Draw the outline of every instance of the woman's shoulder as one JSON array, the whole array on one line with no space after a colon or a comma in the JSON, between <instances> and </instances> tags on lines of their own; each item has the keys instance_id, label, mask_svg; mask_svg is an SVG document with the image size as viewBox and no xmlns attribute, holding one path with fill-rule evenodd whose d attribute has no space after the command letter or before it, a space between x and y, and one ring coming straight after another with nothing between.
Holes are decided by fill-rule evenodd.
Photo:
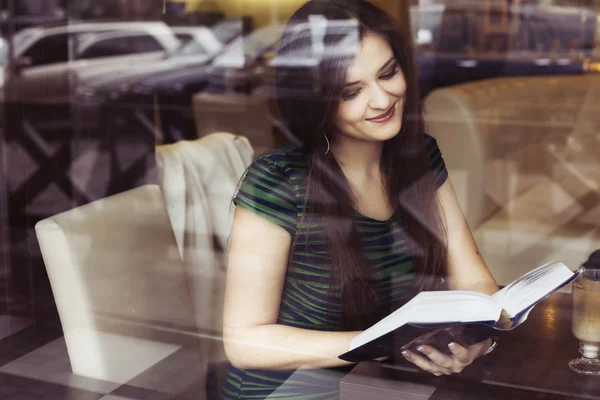
<instances>
[{"instance_id":1,"label":"woman's shoulder","mask_svg":"<svg viewBox=\"0 0 600 400\"><path fill-rule=\"evenodd\" d=\"M437 140L430 134L426 132L424 135L425 135L425 140L427 144L428 148L436 148L438 147Z\"/></svg>"},{"instance_id":2,"label":"woman's shoulder","mask_svg":"<svg viewBox=\"0 0 600 400\"><path fill-rule=\"evenodd\" d=\"M432 136L426 133L425 134L426 143L430 164L431 169L434 175L436 189L437 188L441 187L448 177L448 173L443 156L436 139Z\"/></svg>"},{"instance_id":3,"label":"woman's shoulder","mask_svg":"<svg viewBox=\"0 0 600 400\"><path fill-rule=\"evenodd\" d=\"M292 144L287 144L264 154L257 158L254 163L256 165L262 165L271 166L279 170L289 176L293 176L299 173L304 173L307 169L307 163L306 156L299 147Z\"/></svg>"},{"instance_id":4,"label":"woman's shoulder","mask_svg":"<svg viewBox=\"0 0 600 400\"><path fill-rule=\"evenodd\" d=\"M425 142L427 150L429 154L430 158L437 158L441 156L441 151L437 141L434 137L427 133L425 133Z\"/></svg>"}]
</instances>

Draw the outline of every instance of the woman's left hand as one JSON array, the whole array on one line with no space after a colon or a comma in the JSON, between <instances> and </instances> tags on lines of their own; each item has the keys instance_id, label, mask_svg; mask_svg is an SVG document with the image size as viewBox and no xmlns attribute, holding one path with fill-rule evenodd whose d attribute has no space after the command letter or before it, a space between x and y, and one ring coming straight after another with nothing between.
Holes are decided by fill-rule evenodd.
<instances>
[{"instance_id":1,"label":"woman's left hand","mask_svg":"<svg viewBox=\"0 0 600 400\"><path fill-rule=\"evenodd\" d=\"M401 353L406 359L420 368L437 376L459 373L476 359L485 353L492 343L492 339L488 339L465 348L456 343L450 343L448 347L452 354L445 354L428 345L421 345L414 351L406 350ZM419 351L423 355L418 355Z\"/></svg>"}]
</instances>

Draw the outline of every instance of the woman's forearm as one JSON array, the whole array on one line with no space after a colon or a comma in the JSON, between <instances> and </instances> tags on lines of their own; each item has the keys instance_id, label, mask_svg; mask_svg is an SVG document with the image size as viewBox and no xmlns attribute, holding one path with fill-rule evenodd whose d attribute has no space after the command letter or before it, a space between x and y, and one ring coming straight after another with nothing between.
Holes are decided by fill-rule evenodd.
<instances>
[{"instance_id":1,"label":"woman's forearm","mask_svg":"<svg viewBox=\"0 0 600 400\"><path fill-rule=\"evenodd\" d=\"M360 333L360 331L348 332L330 332L310 330L274 324L260 326L252 328L227 329L224 338L226 354L233 365L240 368L249 369L284 370L293 370L301 368L325 368L345 366L352 364L341 360L337 357L348 350L352 339Z\"/></svg>"}]
</instances>

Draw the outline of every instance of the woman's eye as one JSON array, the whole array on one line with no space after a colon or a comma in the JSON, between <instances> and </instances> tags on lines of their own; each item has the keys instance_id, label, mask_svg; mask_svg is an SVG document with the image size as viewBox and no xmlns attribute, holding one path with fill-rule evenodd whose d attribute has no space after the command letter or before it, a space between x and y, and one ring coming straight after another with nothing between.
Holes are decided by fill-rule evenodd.
<instances>
[{"instance_id":1,"label":"woman's eye","mask_svg":"<svg viewBox=\"0 0 600 400\"><path fill-rule=\"evenodd\" d=\"M390 79L396 75L399 71L399 69L398 68L394 68L393 70L381 76L380 75L380 79L382 79L386 80Z\"/></svg>"},{"instance_id":2,"label":"woman's eye","mask_svg":"<svg viewBox=\"0 0 600 400\"><path fill-rule=\"evenodd\" d=\"M356 90L352 91L344 92L342 95L342 97L344 101L348 101L353 99L359 94L360 90Z\"/></svg>"}]
</instances>

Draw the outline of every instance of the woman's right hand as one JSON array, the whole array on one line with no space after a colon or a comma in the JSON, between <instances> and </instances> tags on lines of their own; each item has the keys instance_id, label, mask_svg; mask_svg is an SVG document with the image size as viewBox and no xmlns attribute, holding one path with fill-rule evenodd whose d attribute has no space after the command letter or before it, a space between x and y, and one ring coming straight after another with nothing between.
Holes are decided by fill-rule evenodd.
<instances>
[{"instance_id":1,"label":"woman's right hand","mask_svg":"<svg viewBox=\"0 0 600 400\"><path fill-rule=\"evenodd\" d=\"M447 345L450 350L451 354L449 355L442 352L431 346L421 345L413 352L406 350L402 352L403 356L408 360L420 368L437 376L459 373L479 357L483 355L493 342L490 338L467 347L460 346L459 344L452 342Z\"/></svg>"},{"instance_id":2,"label":"woman's right hand","mask_svg":"<svg viewBox=\"0 0 600 400\"><path fill-rule=\"evenodd\" d=\"M490 344L490 339L486 339L482 326L457 325L433 330L416 338L402 347L402 356L406 359L422 369L435 375L450 374L460 372L488 349Z\"/></svg>"}]
</instances>

